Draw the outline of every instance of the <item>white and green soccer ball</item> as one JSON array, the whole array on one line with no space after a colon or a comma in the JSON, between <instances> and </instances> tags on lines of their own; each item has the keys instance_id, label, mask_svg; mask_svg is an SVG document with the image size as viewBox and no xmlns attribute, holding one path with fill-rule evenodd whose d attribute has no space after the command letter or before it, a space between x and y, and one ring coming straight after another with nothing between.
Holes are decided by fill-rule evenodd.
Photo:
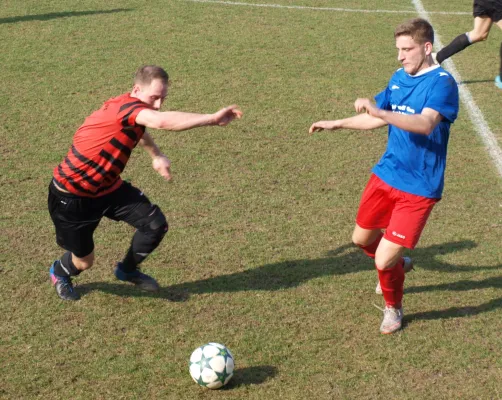
<instances>
[{"instance_id":1,"label":"white and green soccer ball","mask_svg":"<svg viewBox=\"0 0 502 400\"><path fill-rule=\"evenodd\" d=\"M190 358L190 365L189 369L191 377L200 385L212 389L217 389L222 387L228 383L233 376L234 368L234 358L228 348L221 344L217 343L208 343L196 349L192 354Z\"/></svg>"}]
</instances>

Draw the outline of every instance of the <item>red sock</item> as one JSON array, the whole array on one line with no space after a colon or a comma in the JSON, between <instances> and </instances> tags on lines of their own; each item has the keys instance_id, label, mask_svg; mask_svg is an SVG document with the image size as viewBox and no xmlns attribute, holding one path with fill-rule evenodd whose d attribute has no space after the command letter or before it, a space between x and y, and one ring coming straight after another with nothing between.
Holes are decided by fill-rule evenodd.
<instances>
[{"instance_id":1,"label":"red sock","mask_svg":"<svg viewBox=\"0 0 502 400\"><path fill-rule=\"evenodd\" d=\"M402 257L400 260L393 268L382 270L377 269L380 283L382 290L383 296L387 306L390 306L398 309L401 308L402 304L403 293L405 276L403 266L404 260Z\"/></svg>"},{"instance_id":2,"label":"red sock","mask_svg":"<svg viewBox=\"0 0 502 400\"><path fill-rule=\"evenodd\" d=\"M366 246L359 246L364 252L366 255L374 259L377 248L383 236L383 232L382 234L381 232L374 242Z\"/></svg>"}]
</instances>

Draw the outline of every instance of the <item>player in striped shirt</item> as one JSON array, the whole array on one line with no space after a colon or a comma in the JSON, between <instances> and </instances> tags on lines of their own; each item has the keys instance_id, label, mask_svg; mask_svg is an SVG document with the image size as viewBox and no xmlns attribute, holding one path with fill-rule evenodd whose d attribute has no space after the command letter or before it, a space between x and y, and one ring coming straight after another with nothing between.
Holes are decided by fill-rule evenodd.
<instances>
[{"instance_id":1,"label":"player in striped shirt","mask_svg":"<svg viewBox=\"0 0 502 400\"><path fill-rule=\"evenodd\" d=\"M147 151L152 158L152 167L166 180L171 180L170 161L158 148L146 128L180 131L211 125L225 126L235 119L242 117L242 112L234 105L221 109L213 114L201 114L181 112L159 112L168 92L168 74L159 66L149 65L139 68L135 75L132 91L106 101L101 108L90 115L78 129L73 138L73 142L65 158L54 170L53 177L49 186L48 208L56 230L56 241L66 252L50 267L50 277L58 295L65 300L78 300L80 296L73 287L72 278L93 265L94 259L93 233L103 217L128 223L136 229L129 248L123 260L117 263L114 272L117 279L130 282L145 290L156 291L160 288L154 279L140 271L139 265L159 244L168 230L168 224L163 212L138 189L121 179L120 174L124 169L134 148L138 145Z\"/></svg>"}]
</instances>

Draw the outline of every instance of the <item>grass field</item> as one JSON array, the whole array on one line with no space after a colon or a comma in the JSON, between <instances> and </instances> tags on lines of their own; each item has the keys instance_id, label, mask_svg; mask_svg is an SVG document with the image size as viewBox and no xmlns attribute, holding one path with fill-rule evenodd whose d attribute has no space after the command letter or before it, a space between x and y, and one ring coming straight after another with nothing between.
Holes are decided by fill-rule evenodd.
<instances>
[{"instance_id":1,"label":"grass field","mask_svg":"<svg viewBox=\"0 0 502 400\"><path fill-rule=\"evenodd\" d=\"M418 247L412 253L416 267L405 282L405 327L392 337L379 334L381 298L373 294L377 276L370 260L350 244L350 238L361 191L386 145L386 130L325 132L308 136L311 122L353 115L353 100L378 94L398 66L392 29L401 22L417 15L412 0L348 1L335 0L245 0L250 4L402 11L407 13L338 11L189 2L181 0L79 0L5 0L0 3L2 85L0 89L1 224L0 259L0 399L502 399L502 180L463 106L452 130L444 196L433 212ZM65 155L74 132L88 114L108 98L130 90L134 69L150 62L166 67L172 82L164 109L209 113L234 102L244 111L244 118L225 128L206 128L180 133L150 132L173 163L174 182L165 183L150 166L148 154L136 151L123 175L163 209L170 221L170 233L143 266L163 287L159 294L145 294L114 280L112 266L123 257L133 232L128 226L104 220L96 233L96 265L74 281L83 296L79 302L60 302L48 280L48 267L60 254L47 208L47 188L53 169ZM502 33L494 28L488 41L471 47L452 59L496 138L502 143L502 92L493 85ZM209 392L194 384L188 373L188 358L195 348L211 340L227 344L236 358L237 372L227 388ZM473 26L470 15L431 13L432 21L444 44ZM426 11L472 11L472 1L423 0Z\"/></svg>"}]
</instances>

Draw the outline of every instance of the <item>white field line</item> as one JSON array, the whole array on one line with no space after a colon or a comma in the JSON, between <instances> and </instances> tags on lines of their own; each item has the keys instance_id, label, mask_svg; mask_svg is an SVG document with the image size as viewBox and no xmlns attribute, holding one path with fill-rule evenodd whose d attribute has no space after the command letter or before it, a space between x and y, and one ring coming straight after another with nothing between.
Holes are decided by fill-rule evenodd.
<instances>
[{"instance_id":1,"label":"white field line","mask_svg":"<svg viewBox=\"0 0 502 400\"><path fill-rule=\"evenodd\" d=\"M240 2L217 0L183 0L188 2L207 3L219 4L233 6L263 7L268 8L288 9L307 10L324 11L360 13L381 13L404 14L408 14L412 15L416 13L416 11L411 9L409 10L383 10L379 9L373 10L344 8L322 7L300 6L292 5L268 4L260 4ZM451 15L472 15L472 13L464 12L455 12L438 11L434 12L429 12L434 14Z\"/></svg>"},{"instance_id":2,"label":"white field line","mask_svg":"<svg viewBox=\"0 0 502 400\"><path fill-rule=\"evenodd\" d=\"M452 60L449 59L444 62L444 65L449 72L453 75L457 82L460 82L459 89L460 96L464 105L467 109L470 118L473 124L475 129L481 138L500 175L502 176L502 151L495 136L489 127L481 111L474 101L470 92L466 86L461 84L462 79L455 66ZM413 3L420 17L430 21L429 14L425 9L421 1L419 0L412 0ZM435 32L435 45L436 49L441 49L443 46L439 35Z\"/></svg>"}]
</instances>

